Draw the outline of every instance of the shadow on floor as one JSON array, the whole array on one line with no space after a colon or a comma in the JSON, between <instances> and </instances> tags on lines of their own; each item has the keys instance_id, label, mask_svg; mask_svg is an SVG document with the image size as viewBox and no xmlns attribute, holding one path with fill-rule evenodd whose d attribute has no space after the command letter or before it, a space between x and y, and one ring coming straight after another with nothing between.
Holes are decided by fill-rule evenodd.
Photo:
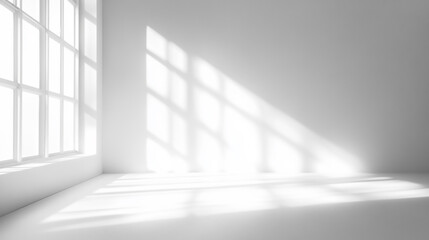
<instances>
[{"instance_id":1,"label":"shadow on floor","mask_svg":"<svg viewBox=\"0 0 429 240\"><path fill-rule=\"evenodd\" d=\"M385 239L389 234L394 233L389 239L396 239L403 234L413 234L409 229L415 229L416 239L429 233L426 227L420 225L429 221L429 217L425 210L429 204L429 189L425 187L429 181L429 177L385 176L365 176L350 178L326 178L314 175L305 175L293 178L286 178L278 174L238 175L207 175L197 174L175 175L150 175L129 174L125 175L103 175L33 204L0 219L0 239L119 239L173 239L266 239L263 234L271 239L283 239L287 236L304 236L308 239L316 238L317 234L331 237L328 239L355 239L354 237L346 237L347 233L356 233L356 239Z\"/></svg>"}]
</instances>

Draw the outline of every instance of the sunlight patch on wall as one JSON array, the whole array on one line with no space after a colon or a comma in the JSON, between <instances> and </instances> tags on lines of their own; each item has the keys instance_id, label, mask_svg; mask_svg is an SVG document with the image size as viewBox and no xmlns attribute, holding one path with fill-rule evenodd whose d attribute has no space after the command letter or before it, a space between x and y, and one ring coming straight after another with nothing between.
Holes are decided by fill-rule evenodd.
<instances>
[{"instance_id":1,"label":"sunlight patch on wall","mask_svg":"<svg viewBox=\"0 0 429 240\"><path fill-rule=\"evenodd\" d=\"M194 73L197 80L200 83L211 90L215 91L219 91L221 87L220 76L218 71L211 65L204 60L197 58L196 58L193 63L195 73Z\"/></svg>"},{"instance_id":2,"label":"sunlight patch on wall","mask_svg":"<svg viewBox=\"0 0 429 240\"><path fill-rule=\"evenodd\" d=\"M225 76L224 79L225 97L227 101L237 108L250 115L254 117L261 117L261 111L260 104L257 100L252 94L236 83L230 79Z\"/></svg>"},{"instance_id":3,"label":"sunlight patch on wall","mask_svg":"<svg viewBox=\"0 0 429 240\"><path fill-rule=\"evenodd\" d=\"M259 169L261 161L265 161L261 153L262 140L258 130L258 126L256 124L234 109L230 107L225 107L223 137L226 144L226 156L225 163L227 172L257 172Z\"/></svg>"},{"instance_id":4,"label":"sunlight patch on wall","mask_svg":"<svg viewBox=\"0 0 429 240\"><path fill-rule=\"evenodd\" d=\"M168 48L168 61L172 66L176 68L182 72L186 72L187 70L188 65L187 64L188 62L187 55L183 49L182 49L174 43L170 42L169 41Z\"/></svg>"},{"instance_id":5,"label":"sunlight patch on wall","mask_svg":"<svg viewBox=\"0 0 429 240\"><path fill-rule=\"evenodd\" d=\"M215 172L220 172L223 168L224 162L220 160L223 159L223 155L222 146L219 140L214 136L210 134L203 130L198 130L197 132L195 149L196 153L196 161L198 165L198 169L203 172L208 172L206 173Z\"/></svg>"},{"instance_id":6,"label":"sunlight patch on wall","mask_svg":"<svg viewBox=\"0 0 429 240\"><path fill-rule=\"evenodd\" d=\"M188 103L187 99L188 89L187 82L179 75L175 73L172 73L171 78L171 89L170 87L171 95L171 99L172 103L182 110L187 110L187 105Z\"/></svg>"},{"instance_id":7,"label":"sunlight patch on wall","mask_svg":"<svg viewBox=\"0 0 429 240\"><path fill-rule=\"evenodd\" d=\"M195 101L194 101L196 113L197 120L210 130L215 132L219 132L220 128L221 120L221 104L219 100L215 97L207 92L201 89L197 89L195 92Z\"/></svg>"},{"instance_id":8,"label":"sunlight patch on wall","mask_svg":"<svg viewBox=\"0 0 429 240\"><path fill-rule=\"evenodd\" d=\"M168 97L170 84L169 83L169 72L168 68L153 57L149 55L146 55L146 79L147 87L151 90L160 95L160 96L165 98Z\"/></svg>"},{"instance_id":9,"label":"sunlight patch on wall","mask_svg":"<svg viewBox=\"0 0 429 240\"><path fill-rule=\"evenodd\" d=\"M337 147L327 143L319 143L314 150L314 160L313 171L322 175L329 177L346 177L355 175L359 173L358 159L352 155Z\"/></svg>"},{"instance_id":10,"label":"sunlight patch on wall","mask_svg":"<svg viewBox=\"0 0 429 240\"><path fill-rule=\"evenodd\" d=\"M151 28L147 26L146 33L146 44L147 50L151 52L153 54L161 59L165 60L167 56L167 40L161 35Z\"/></svg>"},{"instance_id":11,"label":"sunlight patch on wall","mask_svg":"<svg viewBox=\"0 0 429 240\"><path fill-rule=\"evenodd\" d=\"M147 104L147 129L149 133L154 135L155 137L164 142L170 142L170 127L169 123L170 117L170 110L168 106L164 103L152 95L148 95L146 100Z\"/></svg>"},{"instance_id":12,"label":"sunlight patch on wall","mask_svg":"<svg viewBox=\"0 0 429 240\"><path fill-rule=\"evenodd\" d=\"M154 141L155 140L148 139L146 145L146 156L148 159L152 159L148 162L148 168L152 170L153 171L160 173L170 172L172 169L172 164L170 154L168 150L160 144Z\"/></svg>"},{"instance_id":13,"label":"sunlight patch on wall","mask_svg":"<svg viewBox=\"0 0 429 240\"><path fill-rule=\"evenodd\" d=\"M303 172L303 157L301 152L295 147L289 143L285 140L277 136L270 136L267 140L267 159L269 166L269 170L273 172L283 173L290 176L297 175Z\"/></svg>"},{"instance_id":14,"label":"sunlight patch on wall","mask_svg":"<svg viewBox=\"0 0 429 240\"><path fill-rule=\"evenodd\" d=\"M188 152L188 139L187 135L188 131L188 126L185 120L179 115L175 113L174 112L171 120L172 122L172 145L174 149L178 152L183 155L186 155Z\"/></svg>"}]
</instances>

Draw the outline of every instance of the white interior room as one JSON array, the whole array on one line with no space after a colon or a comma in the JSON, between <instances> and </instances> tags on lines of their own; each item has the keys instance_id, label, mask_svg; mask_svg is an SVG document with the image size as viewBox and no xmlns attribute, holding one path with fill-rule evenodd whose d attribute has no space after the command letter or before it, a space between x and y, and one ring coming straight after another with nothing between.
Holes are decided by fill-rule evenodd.
<instances>
[{"instance_id":1,"label":"white interior room","mask_svg":"<svg viewBox=\"0 0 429 240\"><path fill-rule=\"evenodd\" d=\"M172 0L0 0L0 240L109 239L221 239L225 240L278 239L400 239L429 240L429 1L337 0L232 0L228 1Z\"/></svg>"}]
</instances>

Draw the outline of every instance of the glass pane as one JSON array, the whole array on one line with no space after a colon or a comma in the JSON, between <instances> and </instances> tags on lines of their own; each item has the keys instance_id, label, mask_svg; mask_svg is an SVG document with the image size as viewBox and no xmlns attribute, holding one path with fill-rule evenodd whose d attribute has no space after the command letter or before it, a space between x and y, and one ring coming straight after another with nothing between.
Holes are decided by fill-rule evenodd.
<instances>
[{"instance_id":1,"label":"glass pane","mask_svg":"<svg viewBox=\"0 0 429 240\"><path fill-rule=\"evenodd\" d=\"M90 59L91 60L95 62L97 61L97 26L92 22L88 19L84 18L84 55Z\"/></svg>"},{"instance_id":2,"label":"glass pane","mask_svg":"<svg viewBox=\"0 0 429 240\"><path fill-rule=\"evenodd\" d=\"M60 152L60 125L61 127L60 120L61 122L60 113L60 108L61 108L59 99L50 96L49 101L49 106L48 123L49 127L48 128L49 133L48 136L48 151L49 153L53 153Z\"/></svg>"},{"instance_id":3,"label":"glass pane","mask_svg":"<svg viewBox=\"0 0 429 240\"><path fill-rule=\"evenodd\" d=\"M64 95L71 97L74 97L74 84L75 74L74 67L75 63L74 52L68 49L69 48L64 48L64 63L63 61L64 67Z\"/></svg>"},{"instance_id":4,"label":"glass pane","mask_svg":"<svg viewBox=\"0 0 429 240\"><path fill-rule=\"evenodd\" d=\"M9 80L13 80L13 74L14 70L13 65L14 60L13 49L14 44L13 33L14 33L13 26L13 13L1 5L0 6L0 64L0 78Z\"/></svg>"},{"instance_id":5,"label":"glass pane","mask_svg":"<svg viewBox=\"0 0 429 240\"><path fill-rule=\"evenodd\" d=\"M22 8L25 12L38 21L39 21L40 17L40 0L22 0Z\"/></svg>"},{"instance_id":6,"label":"glass pane","mask_svg":"<svg viewBox=\"0 0 429 240\"><path fill-rule=\"evenodd\" d=\"M60 36L61 28L60 23L61 25L61 0L49 0L49 25L49 29L53 32L59 36Z\"/></svg>"},{"instance_id":7,"label":"glass pane","mask_svg":"<svg viewBox=\"0 0 429 240\"><path fill-rule=\"evenodd\" d=\"M73 4L68 0L64 0L64 40L74 46L74 26L75 21L74 16L75 18L74 8Z\"/></svg>"},{"instance_id":8,"label":"glass pane","mask_svg":"<svg viewBox=\"0 0 429 240\"><path fill-rule=\"evenodd\" d=\"M2 87L0 85L0 145L0 161L13 159L13 126L14 122L13 113L13 90L8 88Z\"/></svg>"},{"instance_id":9,"label":"glass pane","mask_svg":"<svg viewBox=\"0 0 429 240\"><path fill-rule=\"evenodd\" d=\"M29 93L23 92L22 99L22 157L26 157L39 155L39 101L40 97L38 95Z\"/></svg>"},{"instance_id":10,"label":"glass pane","mask_svg":"<svg viewBox=\"0 0 429 240\"><path fill-rule=\"evenodd\" d=\"M74 105L72 102L68 101L64 101L63 115L63 119L64 123L63 126L63 141L64 145L63 150L65 151L69 151L74 150Z\"/></svg>"},{"instance_id":11,"label":"glass pane","mask_svg":"<svg viewBox=\"0 0 429 240\"><path fill-rule=\"evenodd\" d=\"M84 3L84 7L85 11L91 15L95 18L97 18L97 0L85 0Z\"/></svg>"},{"instance_id":12,"label":"glass pane","mask_svg":"<svg viewBox=\"0 0 429 240\"><path fill-rule=\"evenodd\" d=\"M48 73L49 91L60 93L60 89L61 67L61 61L60 44L56 41L52 39L49 39L49 61L48 65L49 71Z\"/></svg>"},{"instance_id":13,"label":"glass pane","mask_svg":"<svg viewBox=\"0 0 429 240\"><path fill-rule=\"evenodd\" d=\"M89 63L84 63L84 77L83 81L84 97L84 101L85 107L89 108L91 110L97 110L97 94L98 96L97 89L97 73L96 69L88 64Z\"/></svg>"},{"instance_id":14,"label":"glass pane","mask_svg":"<svg viewBox=\"0 0 429 240\"><path fill-rule=\"evenodd\" d=\"M39 88L40 68L40 43L39 45L40 40L39 38L40 32L38 28L23 20L22 31L22 82L27 85Z\"/></svg>"}]
</instances>

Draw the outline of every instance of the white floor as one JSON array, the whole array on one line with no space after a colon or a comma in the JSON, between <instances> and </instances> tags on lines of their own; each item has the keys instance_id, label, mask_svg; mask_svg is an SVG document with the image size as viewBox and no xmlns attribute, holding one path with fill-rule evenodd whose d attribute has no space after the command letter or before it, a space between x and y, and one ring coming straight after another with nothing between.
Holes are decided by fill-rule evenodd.
<instances>
[{"instance_id":1,"label":"white floor","mask_svg":"<svg viewBox=\"0 0 429 240\"><path fill-rule=\"evenodd\" d=\"M0 218L0 240L42 240L57 239L61 240L134 239L166 240L175 239L191 240L234 239L252 240L267 239L292 239L367 240L371 239L390 240L429 240L429 175L364 176L351 179L328 179L312 176L307 176L296 178L287 178L277 175L240 176L222 175L204 176L200 175L168 177L128 174L126 175L103 175L28 206L4 217Z\"/></svg>"}]
</instances>

